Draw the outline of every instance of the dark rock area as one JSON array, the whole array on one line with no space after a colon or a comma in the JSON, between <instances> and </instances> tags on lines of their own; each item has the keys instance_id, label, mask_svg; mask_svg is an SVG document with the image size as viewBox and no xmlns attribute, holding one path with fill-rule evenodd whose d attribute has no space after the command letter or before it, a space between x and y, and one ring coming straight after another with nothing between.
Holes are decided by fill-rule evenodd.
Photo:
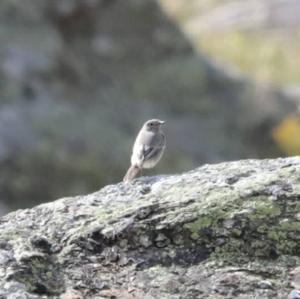
<instances>
[{"instance_id":1,"label":"dark rock area","mask_svg":"<svg viewBox=\"0 0 300 299\"><path fill-rule=\"evenodd\" d=\"M109 185L90 195L65 198L30 209L16 211L0 218L0 298L57 299L151 298L252 299L256 298L267 299L298 298L300 291L300 236L300 157L269 160L248 160L204 166L183 174L141 178L130 184Z\"/></svg>"}]
</instances>

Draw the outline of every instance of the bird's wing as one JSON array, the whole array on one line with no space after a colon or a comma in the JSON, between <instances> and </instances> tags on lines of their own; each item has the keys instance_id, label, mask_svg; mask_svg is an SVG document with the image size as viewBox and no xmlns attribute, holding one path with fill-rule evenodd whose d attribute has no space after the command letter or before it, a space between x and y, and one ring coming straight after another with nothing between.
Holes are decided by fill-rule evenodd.
<instances>
[{"instance_id":1,"label":"bird's wing","mask_svg":"<svg viewBox=\"0 0 300 299\"><path fill-rule=\"evenodd\" d=\"M140 168L143 163L143 162L148 160L155 155L158 150L159 149L152 146L142 145L138 146L140 147L136 147L135 154L134 156L133 154L132 164L138 165Z\"/></svg>"},{"instance_id":2,"label":"bird's wing","mask_svg":"<svg viewBox=\"0 0 300 299\"><path fill-rule=\"evenodd\" d=\"M161 149L161 147L144 146L146 147L144 147L143 156L143 161L145 161L149 160L158 153Z\"/></svg>"},{"instance_id":3,"label":"bird's wing","mask_svg":"<svg viewBox=\"0 0 300 299\"><path fill-rule=\"evenodd\" d=\"M150 159L157 154L161 150L165 143L165 137L162 133L162 135L156 136L151 141L149 145L145 145L144 143L143 150L143 161L149 160Z\"/></svg>"}]
</instances>

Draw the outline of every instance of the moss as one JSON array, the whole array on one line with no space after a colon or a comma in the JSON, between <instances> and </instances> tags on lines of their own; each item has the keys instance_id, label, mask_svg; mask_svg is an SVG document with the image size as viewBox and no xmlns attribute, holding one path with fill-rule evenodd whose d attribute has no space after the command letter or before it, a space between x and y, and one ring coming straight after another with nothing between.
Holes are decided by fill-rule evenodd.
<instances>
[{"instance_id":1,"label":"moss","mask_svg":"<svg viewBox=\"0 0 300 299\"><path fill-rule=\"evenodd\" d=\"M107 220L111 215L112 217L112 212L110 211L108 211L102 208L99 208L95 213L95 215L96 219L101 221L102 220Z\"/></svg>"},{"instance_id":2,"label":"moss","mask_svg":"<svg viewBox=\"0 0 300 299\"><path fill-rule=\"evenodd\" d=\"M231 231L232 235L235 236L240 236L242 233L241 229L235 228L234 227Z\"/></svg>"},{"instance_id":3,"label":"moss","mask_svg":"<svg viewBox=\"0 0 300 299\"><path fill-rule=\"evenodd\" d=\"M286 239L286 233L279 231L275 231L277 230L273 229L271 230L267 233L267 237L272 240L276 242L277 243L282 239Z\"/></svg>"},{"instance_id":4,"label":"moss","mask_svg":"<svg viewBox=\"0 0 300 299\"><path fill-rule=\"evenodd\" d=\"M60 292L64 287L64 282L60 273L60 269L47 258L37 257L33 257L25 261L26 262L23 267L24 268L22 272L17 272L15 275L15 279L25 285L27 290L28 291L33 293L38 292L42 292L52 294L56 294Z\"/></svg>"},{"instance_id":5,"label":"moss","mask_svg":"<svg viewBox=\"0 0 300 299\"><path fill-rule=\"evenodd\" d=\"M101 221L105 221L113 218L115 219L121 217L126 214L128 215L132 214L137 213L137 209L141 209L145 205L143 201L141 199L138 204L135 205L136 210L131 206L126 203L116 202L118 203L112 203L109 208L105 208L101 207L95 212L95 216L97 220Z\"/></svg>"},{"instance_id":6,"label":"moss","mask_svg":"<svg viewBox=\"0 0 300 299\"><path fill-rule=\"evenodd\" d=\"M264 219L266 217L275 217L279 216L282 212L280 206L276 205L271 201L270 201L268 197L263 196L258 198L257 199L256 197L254 201L249 200L249 207L250 205L252 211L249 215L249 219L254 220L260 219Z\"/></svg>"},{"instance_id":7,"label":"moss","mask_svg":"<svg viewBox=\"0 0 300 299\"><path fill-rule=\"evenodd\" d=\"M244 246L243 241L243 240L236 238L230 238L230 239L226 241L228 242L222 246L220 246L216 247L215 251L211 254L209 260L219 262L217 263L221 262L224 264L229 264L231 265L243 262L249 260L249 256L244 253L246 252L240 249Z\"/></svg>"},{"instance_id":8,"label":"moss","mask_svg":"<svg viewBox=\"0 0 300 299\"><path fill-rule=\"evenodd\" d=\"M279 216L281 213L281 208L278 206L270 204L269 206L266 206L259 210L258 212L263 215L268 216Z\"/></svg>"},{"instance_id":9,"label":"moss","mask_svg":"<svg viewBox=\"0 0 300 299\"><path fill-rule=\"evenodd\" d=\"M276 262L278 267L278 265L282 265L288 267L295 267L299 265L300 265L300 258L299 256L287 255L280 255Z\"/></svg>"},{"instance_id":10,"label":"moss","mask_svg":"<svg viewBox=\"0 0 300 299\"><path fill-rule=\"evenodd\" d=\"M188 223L185 224L184 227L185 228L189 229L191 232L191 238L193 239L197 239L199 238L201 234L201 230L210 227L213 222L212 218L211 218L207 216L203 216L196 220L196 221Z\"/></svg>"},{"instance_id":11,"label":"moss","mask_svg":"<svg viewBox=\"0 0 300 299\"><path fill-rule=\"evenodd\" d=\"M54 276L52 271L48 271L47 270L46 275L48 279L53 279Z\"/></svg>"},{"instance_id":12,"label":"moss","mask_svg":"<svg viewBox=\"0 0 300 299\"><path fill-rule=\"evenodd\" d=\"M258 240L258 239L252 241L249 247L246 247L245 250L246 251L253 257L259 257L263 258L269 255L272 246L271 246L270 242L267 241L269 240Z\"/></svg>"},{"instance_id":13,"label":"moss","mask_svg":"<svg viewBox=\"0 0 300 299\"><path fill-rule=\"evenodd\" d=\"M277 253L280 254L292 254L296 253L298 245L297 243L288 236L288 231L282 230L282 227L274 227L276 228L272 228L268 233L267 236L272 242L273 247L276 248Z\"/></svg>"},{"instance_id":14,"label":"moss","mask_svg":"<svg viewBox=\"0 0 300 299\"><path fill-rule=\"evenodd\" d=\"M300 221L284 221L280 223L280 229L282 230L289 231L300 232Z\"/></svg>"},{"instance_id":15,"label":"moss","mask_svg":"<svg viewBox=\"0 0 300 299\"><path fill-rule=\"evenodd\" d=\"M17 243L18 238L19 239L21 240L22 236L21 232L17 230L6 230L8 231L4 231L0 232L0 239L3 239L8 241L12 241L16 243Z\"/></svg>"},{"instance_id":16,"label":"moss","mask_svg":"<svg viewBox=\"0 0 300 299\"><path fill-rule=\"evenodd\" d=\"M267 224L263 224L261 225L257 228L257 231L260 233L267 233L269 229L269 226Z\"/></svg>"},{"instance_id":17,"label":"moss","mask_svg":"<svg viewBox=\"0 0 300 299\"><path fill-rule=\"evenodd\" d=\"M297 243L294 241L287 238L286 239L282 238L275 245L278 253L281 254L281 253L288 254L294 254L296 253Z\"/></svg>"},{"instance_id":18,"label":"moss","mask_svg":"<svg viewBox=\"0 0 300 299\"><path fill-rule=\"evenodd\" d=\"M300 202L291 202L293 203L289 203L286 207L286 212L290 212L295 213L295 211L299 212L300 214Z\"/></svg>"},{"instance_id":19,"label":"moss","mask_svg":"<svg viewBox=\"0 0 300 299\"><path fill-rule=\"evenodd\" d=\"M247 255L255 258L260 257L262 258L271 253L274 249L279 253L285 253L294 254L296 250L297 246L296 242L290 239L288 234L292 232L298 232L300 229L300 222L296 221L284 221L278 225L273 223L271 225L262 221L266 220L276 223L277 219L282 215L284 211L283 206L273 202L268 196L258 196L260 197L247 198L247 201L241 201L237 199L222 201L222 206L214 206L211 210L211 214L202 216L192 222L185 224L184 227L190 230L192 239L201 239L205 244L208 237L211 243L218 244L212 240L219 234L230 237L225 239L225 244L221 246L217 246L214 253L210 256L214 259L222 260L227 263L233 264L237 261L246 259ZM238 216L237 222L241 215L240 211L247 215L248 221L239 224L238 227L235 223L232 228L224 228L220 223L219 219L232 219ZM256 239L252 240L250 245L243 240L245 239L241 237L244 230L247 234L251 230L261 234L268 238ZM230 213L226 213L230 205ZM258 187L254 181L256 188Z\"/></svg>"}]
</instances>

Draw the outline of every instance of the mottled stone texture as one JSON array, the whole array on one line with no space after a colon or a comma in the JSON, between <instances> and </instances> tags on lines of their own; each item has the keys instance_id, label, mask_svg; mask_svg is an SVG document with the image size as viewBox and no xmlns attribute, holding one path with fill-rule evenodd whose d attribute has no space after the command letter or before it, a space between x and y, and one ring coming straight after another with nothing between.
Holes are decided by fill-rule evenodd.
<instances>
[{"instance_id":1,"label":"mottled stone texture","mask_svg":"<svg viewBox=\"0 0 300 299\"><path fill-rule=\"evenodd\" d=\"M109 186L93 194L62 199L26 210L20 210L7 215L0 220L0 298L139 298L212 298L295 298L300 287L300 271L298 266L300 261L300 157L272 160L248 160L203 166L187 173L176 175L141 178L130 184L121 183Z\"/></svg>"}]
</instances>

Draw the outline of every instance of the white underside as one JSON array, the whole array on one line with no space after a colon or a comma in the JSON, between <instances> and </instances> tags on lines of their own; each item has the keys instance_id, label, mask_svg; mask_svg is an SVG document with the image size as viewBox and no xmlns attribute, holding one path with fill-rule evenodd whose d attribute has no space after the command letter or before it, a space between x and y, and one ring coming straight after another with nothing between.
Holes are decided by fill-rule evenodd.
<instances>
[{"instance_id":1,"label":"white underside","mask_svg":"<svg viewBox=\"0 0 300 299\"><path fill-rule=\"evenodd\" d=\"M134 165L138 166L138 167L147 169L149 168L153 168L158 163L162 156L164 151L164 147L161 151L162 152L158 155L149 160L143 161L140 160L137 156L138 155L133 154L131 157L131 164Z\"/></svg>"}]
</instances>

